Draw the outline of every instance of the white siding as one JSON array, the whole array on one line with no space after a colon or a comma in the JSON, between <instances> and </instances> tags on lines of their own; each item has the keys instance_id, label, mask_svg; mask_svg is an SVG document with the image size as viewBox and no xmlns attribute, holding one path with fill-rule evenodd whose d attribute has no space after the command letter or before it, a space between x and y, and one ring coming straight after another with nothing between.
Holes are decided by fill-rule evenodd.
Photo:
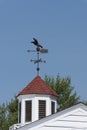
<instances>
[{"instance_id":1,"label":"white siding","mask_svg":"<svg viewBox=\"0 0 87 130\"><path fill-rule=\"evenodd\" d=\"M33 101L32 102L32 121L30 122L33 122L39 119L38 115L39 111L39 105L38 107L39 101L40 100L45 100L46 102L46 116L50 115L51 113L51 101L54 101L55 103L55 107L56 105L57 107L57 102L55 97L48 95L42 95L36 94L32 94L30 95L21 95L18 97L19 103L21 100L21 124L25 124L26 123L25 120L25 102L29 100ZM55 108L55 113L56 111L56 107Z\"/></svg>"},{"instance_id":2,"label":"white siding","mask_svg":"<svg viewBox=\"0 0 87 130\"><path fill-rule=\"evenodd\" d=\"M20 130L87 130L87 106L81 104L79 105L78 105L69 109L63 111L47 117L43 119L31 124L19 129Z\"/></svg>"}]
</instances>

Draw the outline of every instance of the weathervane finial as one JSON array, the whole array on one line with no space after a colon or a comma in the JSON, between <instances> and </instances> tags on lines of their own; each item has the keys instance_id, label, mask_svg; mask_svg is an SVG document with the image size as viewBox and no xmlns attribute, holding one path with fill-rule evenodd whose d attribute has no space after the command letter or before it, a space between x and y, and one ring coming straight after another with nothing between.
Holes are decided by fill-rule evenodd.
<instances>
[{"instance_id":1,"label":"weathervane finial","mask_svg":"<svg viewBox=\"0 0 87 130\"><path fill-rule=\"evenodd\" d=\"M42 53L48 53L48 49L43 49L43 46L39 44L38 40L35 38L32 39L34 40L30 43L32 43L36 46L36 50L28 50L28 52L37 52L37 59L33 60L31 59L30 61L35 63L33 64L37 64L37 69L36 67L37 72L37 75L39 75L40 67L39 68L39 63L42 62L46 63L46 61L41 59L40 57L39 59L39 55L40 51Z\"/></svg>"}]
</instances>

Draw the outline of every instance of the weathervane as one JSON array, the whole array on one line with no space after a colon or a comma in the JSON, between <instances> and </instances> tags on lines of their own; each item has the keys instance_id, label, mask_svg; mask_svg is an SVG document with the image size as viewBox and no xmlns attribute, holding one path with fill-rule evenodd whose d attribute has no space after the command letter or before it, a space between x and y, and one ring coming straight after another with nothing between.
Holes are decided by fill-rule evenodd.
<instances>
[{"instance_id":1,"label":"weathervane","mask_svg":"<svg viewBox=\"0 0 87 130\"><path fill-rule=\"evenodd\" d=\"M27 50L27 52L37 52L37 59L33 60L31 59L30 61L35 63L33 64L37 64L37 69L36 67L37 73L38 76L39 74L40 69L39 64L41 62L46 63L46 61L41 59L40 57L39 59L39 53L48 53L48 49L44 49L42 45L41 46L36 38L33 38L33 41L30 43L32 43L36 46L36 50Z\"/></svg>"}]
</instances>

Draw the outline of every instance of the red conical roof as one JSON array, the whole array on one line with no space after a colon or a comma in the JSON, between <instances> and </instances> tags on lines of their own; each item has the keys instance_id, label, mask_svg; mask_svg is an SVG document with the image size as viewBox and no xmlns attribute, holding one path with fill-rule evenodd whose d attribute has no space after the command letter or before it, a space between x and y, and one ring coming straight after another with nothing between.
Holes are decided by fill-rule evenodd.
<instances>
[{"instance_id":1,"label":"red conical roof","mask_svg":"<svg viewBox=\"0 0 87 130\"><path fill-rule=\"evenodd\" d=\"M23 90L17 95L19 96L20 95L33 94L41 94L52 95L57 97L58 96L56 92L47 85L44 80L42 80L40 76L36 76Z\"/></svg>"}]
</instances>

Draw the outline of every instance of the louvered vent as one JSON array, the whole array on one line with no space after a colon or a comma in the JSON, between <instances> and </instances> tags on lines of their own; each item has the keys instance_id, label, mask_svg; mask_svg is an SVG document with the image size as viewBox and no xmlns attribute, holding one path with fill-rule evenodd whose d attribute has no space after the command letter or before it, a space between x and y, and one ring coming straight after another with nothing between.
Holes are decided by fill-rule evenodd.
<instances>
[{"instance_id":1,"label":"louvered vent","mask_svg":"<svg viewBox=\"0 0 87 130\"><path fill-rule=\"evenodd\" d=\"M54 114L55 112L55 102L51 102L51 114Z\"/></svg>"},{"instance_id":2,"label":"louvered vent","mask_svg":"<svg viewBox=\"0 0 87 130\"><path fill-rule=\"evenodd\" d=\"M21 102L19 102L19 123L21 123Z\"/></svg>"},{"instance_id":3,"label":"louvered vent","mask_svg":"<svg viewBox=\"0 0 87 130\"><path fill-rule=\"evenodd\" d=\"M46 115L46 101L40 100L39 101L39 119L44 118Z\"/></svg>"},{"instance_id":4,"label":"louvered vent","mask_svg":"<svg viewBox=\"0 0 87 130\"><path fill-rule=\"evenodd\" d=\"M26 101L25 104L25 120L26 122L31 121L32 109L32 102L30 101Z\"/></svg>"}]
</instances>

